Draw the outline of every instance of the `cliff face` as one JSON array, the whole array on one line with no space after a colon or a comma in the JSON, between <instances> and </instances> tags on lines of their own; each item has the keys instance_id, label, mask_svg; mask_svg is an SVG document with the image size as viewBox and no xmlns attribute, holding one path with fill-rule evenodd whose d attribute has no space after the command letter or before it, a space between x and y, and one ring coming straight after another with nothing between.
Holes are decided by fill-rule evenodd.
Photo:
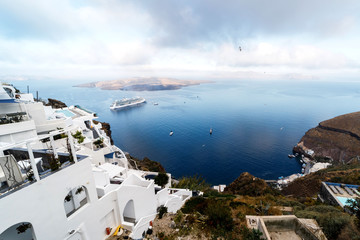
<instances>
[{"instance_id":1,"label":"cliff face","mask_svg":"<svg viewBox=\"0 0 360 240\"><path fill-rule=\"evenodd\" d=\"M140 170L146 171L157 172L161 172L166 173L165 169L159 162L153 161L146 157L145 156L143 160L140 160L128 154L126 156L129 161L130 159L129 163L131 166L135 168L136 167Z\"/></svg>"},{"instance_id":2,"label":"cliff face","mask_svg":"<svg viewBox=\"0 0 360 240\"><path fill-rule=\"evenodd\" d=\"M46 105L56 109L61 108L66 108L67 106L66 104L58 100L54 99L48 98L48 103Z\"/></svg>"},{"instance_id":3,"label":"cliff face","mask_svg":"<svg viewBox=\"0 0 360 240\"><path fill-rule=\"evenodd\" d=\"M92 121L96 124L101 123L102 127L101 129L105 131L106 135L110 138L111 144L114 144L112 137L112 133L110 128L110 124L105 122L101 122L94 120Z\"/></svg>"},{"instance_id":4,"label":"cliff face","mask_svg":"<svg viewBox=\"0 0 360 240\"><path fill-rule=\"evenodd\" d=\"M336 163L347 163L358 156L360 156L360 112L353 113L342 115L322 122L315 128L309 130L302 138L298 144L294 147L293 151L307 156L314 159L317 158L325 159L323 158L332 159ZM311 150L314 151L312 154Z\"/></svg>"}]
</instances>

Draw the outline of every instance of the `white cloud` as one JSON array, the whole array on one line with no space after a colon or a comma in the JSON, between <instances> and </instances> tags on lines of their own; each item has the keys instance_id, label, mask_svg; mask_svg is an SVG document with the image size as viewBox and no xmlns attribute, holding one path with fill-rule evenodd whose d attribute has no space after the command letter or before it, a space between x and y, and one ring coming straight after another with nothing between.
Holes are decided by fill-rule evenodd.
<instances>
[{"instance_id":1,"label":"white cloud","mask_svg":"<svg viewBox=\"0 0 360 240\"><path fill-rule=\"evenodd\" d=\"M311 45L288 45L285 43L277 44L273 44L265 42L259 42L261 43L249 45L249 48L242 48L241 52L231 44L222 44L216 52L216 59L218 59L218 64L221 65L237 67L256 66L284 66L302 68L326 69L331 68L331 69L336 68L338 69L357 66L352 60L341 54L334 53L329 50L322 49Z\"/></svg>"},{"instance_id":2,"label":"white cloud","mask_svg":"<svg viewBox=\"0 0 360 240\"><path fill-rule=\"evenodd\" d=\"M128 75L153 74L177 76L184 75L208 76L212 75L235 76L237 72L247 76L253 76L255 72L273 72L277 74L297 73L297 77L335 71L358 74L360 59L358 44L360 40L359 19L356 7L359 3L355 1L338 2L297 0L285 3L279 0L267 1L250 0L221 2L217 1L156 1L151 3L140 1L48 1L42 0L31 2L24 0L11 1L5 0L0 2L0 70L6 74L44 74L52 76L104 76L115 77L119 74ZM238 51L238 44L242 45L243 51Z\"/></svg>"}]
</instances>

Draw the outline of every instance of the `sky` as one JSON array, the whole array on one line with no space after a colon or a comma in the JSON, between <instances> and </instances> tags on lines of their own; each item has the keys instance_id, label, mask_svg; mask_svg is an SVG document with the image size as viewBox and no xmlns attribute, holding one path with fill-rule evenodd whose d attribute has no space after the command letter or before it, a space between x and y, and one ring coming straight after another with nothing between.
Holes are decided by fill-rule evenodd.
<instances>
[{"instance_id":1,"label":"sky","mask_svg":"<svg viewBox=\"0 0 360 240\"><path fill-rule=\"evenodd\" d=\"M191 79L283 79L360 81L360 0L294 0L290 1L276 0L229 0L225 1L203 0L155 0L151 1L123 0L57 0L0 0L0 79L7 80L41 79L88 80L110 80L131 77L169 77Z\"/></svg>"}]
</instances>

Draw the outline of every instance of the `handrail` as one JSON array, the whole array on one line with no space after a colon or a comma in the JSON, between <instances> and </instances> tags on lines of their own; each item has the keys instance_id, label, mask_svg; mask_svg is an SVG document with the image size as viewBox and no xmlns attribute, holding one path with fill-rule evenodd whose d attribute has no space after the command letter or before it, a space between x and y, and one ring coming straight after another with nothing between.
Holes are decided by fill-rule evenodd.
<instances>
[{"instance_id":1,"label":"handrail","mask_svg":"<svg viewBox=\"0 0 360 240\"><path fill-rule=\"evenodd\" d=\"M136 233L136 231L147 225L150 225L150 221L154 219L155 219L157 213L152 214L147 216L145 216L139 219L139 221L137 221L136 226L135 224L132 232L130 235L130 237L132 237L136 239L139 237L133 235L137 234ZM139 233L142 234L142 233L143 232Z\"/></svg>"}]
</instances>

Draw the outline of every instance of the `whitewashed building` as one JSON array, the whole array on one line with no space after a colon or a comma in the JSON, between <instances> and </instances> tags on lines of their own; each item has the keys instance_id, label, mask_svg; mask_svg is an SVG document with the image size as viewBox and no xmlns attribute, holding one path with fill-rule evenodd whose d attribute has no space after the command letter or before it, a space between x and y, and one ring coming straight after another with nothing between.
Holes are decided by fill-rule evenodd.
<instances>
[{"instance_id":1,"label":"whitewashed building","mask_svg":"<svg viewBox=\"0 0 360 240\"><path fill-rule=\"evenodd\" d=\"M95 124L96 114L79 106L62 109L53 109L38 102L34 102L32 94L17 94L12 86L0 85L0 228L0 239L13 240L50 240L96 240L108 238L119 226L123 229L127 229L132 239L141 239L155 217L160 206L166 206L169 212L176 212L192 195L191 191L183 189L172 189L170 181L163 189L152 181L145 176L155 174L131 168L123 151L110 143L110 139L101 128L101 123Z\"/></svg>"}]
</instances>

